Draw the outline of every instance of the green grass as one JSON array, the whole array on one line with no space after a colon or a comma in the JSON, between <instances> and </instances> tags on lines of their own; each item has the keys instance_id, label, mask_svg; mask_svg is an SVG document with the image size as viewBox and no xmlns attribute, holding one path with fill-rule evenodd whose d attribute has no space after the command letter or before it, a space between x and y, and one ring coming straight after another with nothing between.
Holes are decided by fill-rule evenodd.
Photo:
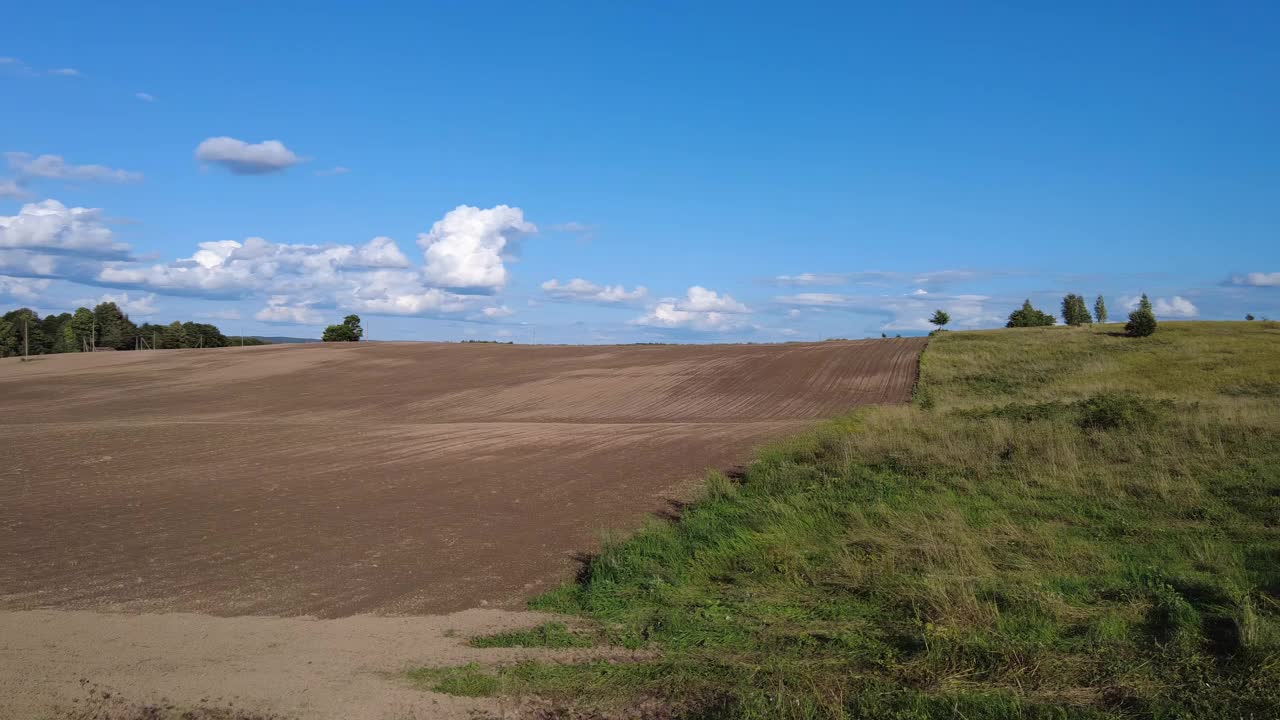
<instances>
[{"instance_id":1,"label":"green grass","mask_svg":"<svg viewBox=\"0 0 1280 720\"><path fill-rule=\"evenodd\" d=\"M595 644L593 638L585 634L572 632L563 623L551 622L531 628L475 637L470 640L468 644L476 648L517 647L565 648L589 647Z\"/></svg>"},{"instance_id":2,"label":"green grass","mask_svg":"<svg viewBox=\"0 0 1280 720\"><path fill-rule=\"evenodd\" d=\"M1280 402L1280 329L1260 323L1164 323L1153 337L1132 340L1097 329L1051 328L941 334L924 353L915 403L910 406L873 408L763 449L738 482L712 474L704 495L675 524L655 521L629 538L607 544L579 581L535 600L534 607L590 618L615 642L656 649L657 659L633 664L522 665L465 671L487 680L451 681L475 694L531 694L606 711L654 700L687 718L1272 718L1280 716ZM423 686L455 692L446 669L422 671Z\"/></svg>"}]
</instances>

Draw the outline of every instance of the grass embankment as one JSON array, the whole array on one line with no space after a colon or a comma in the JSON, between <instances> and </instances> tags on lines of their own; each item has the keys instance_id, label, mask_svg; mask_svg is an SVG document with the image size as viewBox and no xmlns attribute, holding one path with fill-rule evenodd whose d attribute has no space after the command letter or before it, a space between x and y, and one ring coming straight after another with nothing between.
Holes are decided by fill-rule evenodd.
<instances>
[{"instance_id":1,"label":"grass embankment","mask_svg":"<svg viewBox=\"0 0 1280 720\"><path fill-rule=\"evenodd\" d=\"M614 642L653 647L658 659L634 664L475 666L418 672L425 686L478 694L527 693L608 710L656 700L689 718L1272 718L1280 715L1280 330L1257 323L1165 323L1151 338L1131 339L1091 330L1057 328L944 334L929 344L914 405L871 409L763 450L738 482L713 475L704 496L675 523L654 523L627 539L609 543L578 582L536 600L534 606L596 620Z\"/></svg>"}]
</instances>

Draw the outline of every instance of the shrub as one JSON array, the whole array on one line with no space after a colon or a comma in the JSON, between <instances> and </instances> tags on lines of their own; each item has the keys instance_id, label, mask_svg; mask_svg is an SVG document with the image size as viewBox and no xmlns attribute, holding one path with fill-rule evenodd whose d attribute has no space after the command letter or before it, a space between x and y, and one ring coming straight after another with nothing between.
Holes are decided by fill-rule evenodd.
<instances>
[{"instance_id":1,"label":"shrub","mask_svg":"<svg viewBox=\"0 0 1280 720\"><path fill-rule=\"evenodd\" d=\"M1006 328L1020 327L1052 326L1056 323L1054 317L1033 307L1028 298L1022 307L1010 314Z\"/></svg>"},{"instance_id":2,"label":"shrub","mask_svg":"<svg viewBox=\"0 0 1280 720\"><path fill-rule=\"evenodd\" d=\"M1151 427L1164 417L1173 407L1172 402L1167 400L1151 400L1130 392L1102 392L1077 402L1078 423L1082 428L1106 430L1120 428L1134 429Z\"/></svg>"}]
</instances>

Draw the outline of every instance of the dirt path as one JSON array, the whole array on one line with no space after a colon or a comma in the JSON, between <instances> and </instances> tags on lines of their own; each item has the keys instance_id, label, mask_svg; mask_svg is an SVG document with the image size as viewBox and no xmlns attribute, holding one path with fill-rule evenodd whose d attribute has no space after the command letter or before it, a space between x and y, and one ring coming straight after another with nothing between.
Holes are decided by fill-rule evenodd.
<instances>
[{"instance_id":1,"label":"dirt path","mask_svg":"<svg viewBox=\"0 0 1280 720\"><path fill-rule=\"evenodd\" d=\"M221 618L195 614L132 615L78 611L37 610L0 613L0 720L29 720L60 717L99 717L85 711L86 706L112 720L143 704L226 710L236 708L309 720L448 720L474 717L479 710L501 718L507 708L495 700L450 697L416 689L400 677L404 670L425 664L448 665L472 662L512 662L533 656L567 660L584 657L584 650L473 649L465 645L465 637L529 626L547 620L546 616L497 610L471 610L444 616L396 617L353 616L336 620L261 617ZM112 693L112 700L91 702L90 688Z\"/></svg>"}]
</instances>

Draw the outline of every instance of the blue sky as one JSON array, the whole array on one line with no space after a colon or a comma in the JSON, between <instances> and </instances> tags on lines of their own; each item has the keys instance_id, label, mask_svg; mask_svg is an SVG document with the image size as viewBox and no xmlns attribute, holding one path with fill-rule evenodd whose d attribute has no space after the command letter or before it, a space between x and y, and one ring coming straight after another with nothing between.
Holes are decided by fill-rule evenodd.
<instances>
[{"instance_id":1,"label":"blue sky","mask_svg":"<svg viewBox=\"0 0 1280 720\"><path fill-rule=\"evenodd\" d=\"M935 307L949 310L957 327L996 326L1025 296L1052 312L1063 293L1105 294L1115 319L1131 297L1147 291L1163 317L1242 318L1246 312L1280 318L1280 10L1275 3L1066 3L1021 9L1004 4L905 3L887 7L794 3L451 3L372 8L350 3L103 4L50 2L9 7L0 58L0 305L60 311L110 296L139 320L203 319L234 333L311 336L349 311L362 314L376 339L513 339L526 342L771 341L920 333Z\"/></svg>"}]
</instances>

